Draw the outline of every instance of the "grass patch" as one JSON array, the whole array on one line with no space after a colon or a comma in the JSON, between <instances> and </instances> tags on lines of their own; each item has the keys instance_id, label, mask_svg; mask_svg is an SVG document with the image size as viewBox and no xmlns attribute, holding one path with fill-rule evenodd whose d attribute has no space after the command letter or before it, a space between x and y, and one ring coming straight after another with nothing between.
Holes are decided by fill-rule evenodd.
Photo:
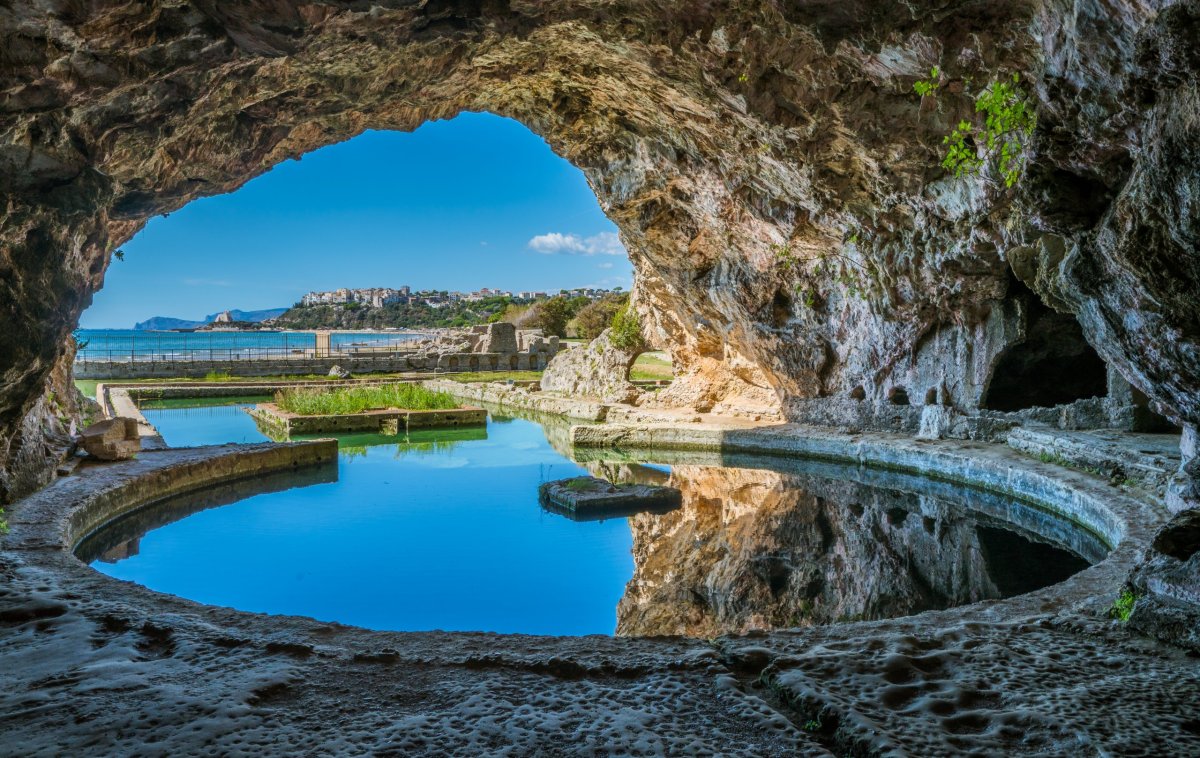
<instances>
[{"instance_id":1,"label":"grass patch","mask_svg":"<svg viewBox=\"0 0 1200 758\"><path fill-rule=\"evenodd\" d=\"M275 395L275 403L284 410L301 415L338 415L359 413L367 410L393 408L412 410L445 410L459 408L460 404L448 393L431 391L418 384L403 383L389 385L341 388L330 390L303 388L284 390Z\"/></svg>"},{"instance_id":2,"label":"grass patch","mask_svg":"<svg viewBox=\"0 0 1200 758\"><path fill-rule=\"evenodd\" d=\"M526 370L527 371L499 371L477 372L464 372L451 375L441 375L437 378L443 378L465 383L484 382L503 382L511 379L516 382L539 381L543 372Z\"/></svg>"},{"instance_id":3,"label":"grass patch","mask_svg":"<svg viewBox=\"0 0 1200 758\"><path fill-rule=\"evenodd\" d=\"M639 356L631 368L629 378L633 380L669 380L673 378L673 363L661 353L649 352Z\"/></svg>"},{"instance_id":4,"label":"grass patch","mask_svg":"<svg viewBox=\"0 0 1200 758\"><path fill-rule=\"evenodd\" d=\"M1138 599L1138 595L1128 588L1122 588L1117 598L1110 607L1108 612L1109 616L1123 623L1128 621L1132 613Z\"/></svg>"},{"instance_id":5,"label":"grass patch","mask_svg":"<svg viewBox=\"0 0 1200 758\"><path fill-rule=\"evenodd\" d=\"M206 374L204 381L209 382L224 382L231 381L233 377L229 372L223 372L211 371Z\"/></svg>"},{"instance_id":6,"label":"grass patch","mask_svg":"<svg viewBox=\"0 0 1200 758\"><path fill-rule=\"evenodd\" d=\"M100 380L75 380L75 385L80 392L87 397L95 399L96 395L96 387Z\"/></svg>"}]
</instances>

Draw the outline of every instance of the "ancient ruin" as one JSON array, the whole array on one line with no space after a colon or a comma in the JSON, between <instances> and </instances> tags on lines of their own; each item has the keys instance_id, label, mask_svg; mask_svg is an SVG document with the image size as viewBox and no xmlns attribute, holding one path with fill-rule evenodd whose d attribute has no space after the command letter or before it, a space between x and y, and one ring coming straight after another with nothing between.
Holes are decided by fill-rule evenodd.
<instances>
[{"instance_id":1,"label":"ancient ruin","mask_svg":"<svg viewBox=\"0 0 1200 758\"><path fill-rule=\"evenodd\" d=\"M1200 496L1200 1L750 2L391 0L369 4L274 0L119 3L14 0L0 6L0 441L0 491L14 534L0 539L1 747L16 753L138 750L154 741L170 752L380 751L401 753L572 752L883 753L1200 753L1194 662L1200 618L1200 546L1193 518ZM947 478L1068 504L1115 545L1109 558L1063 584L1022 598L894 620L718 640L508 638L470 635L380 635L293 618L279 623L122 586L94 574L66 551L93 523L165 492L255 470L235 452L157 451L93 478L70 476L45 489L72 448L82 404L71 383L72 331L118 249L153 217L237 187L282 161L372 129L412 130L429 120L486 110L521 121L584 172L636 266L633 303L648 343L671 352L678 379L649 398L628 389L626 357L577 347L554 359L537 407L626 423L573 429L571 440L620 447L638 443L828 456L891 467L900 458ZM560 350L557 340L496 324L418 344L405 367L442 371L541 369ZM942 165L955 126L974 118L982 91L1011 81L1036 116L1006 173L981 144L968 144L982 170L957 172ZM268 447L252 454L266 468L330 452ZM1172 434L1172 464L1139 444L1141 433ZM1061 466L1096 457L1117 462L1110 478ZM1127 626L1106 615L1119 591L1132 603ZM702 634L705 618L677 630Z\"/></svg>"}]
</instances>

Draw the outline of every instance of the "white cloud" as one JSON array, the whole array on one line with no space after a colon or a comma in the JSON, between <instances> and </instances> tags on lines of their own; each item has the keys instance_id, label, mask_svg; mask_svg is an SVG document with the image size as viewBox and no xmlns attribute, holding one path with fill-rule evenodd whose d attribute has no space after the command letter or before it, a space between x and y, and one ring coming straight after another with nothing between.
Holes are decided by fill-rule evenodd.
<instances>
[{"instance_id":1,"label":"white cloud","mask_svg":"<svg viewBox=\"0 0 1200 758\"><path fill-rule=\"evenodd\" d=\"M590 255L622 255L627 254L615 232L605 232L584 238L574 234L563 234L556 231L532 237L527 244L529 249L545 254L556 254L560 253Z\"/></svg>"},{"instance_id":2,"label":"white cloud","mask_svg":"<svg viewBox=\"0 0 1200 758\"><path fill-rule=\"evenodd\" d=\"M614 264L610 262L604 262L597 265L597 268L604 269L609 269L613 268Z\"/></svg>"}]
</instances>

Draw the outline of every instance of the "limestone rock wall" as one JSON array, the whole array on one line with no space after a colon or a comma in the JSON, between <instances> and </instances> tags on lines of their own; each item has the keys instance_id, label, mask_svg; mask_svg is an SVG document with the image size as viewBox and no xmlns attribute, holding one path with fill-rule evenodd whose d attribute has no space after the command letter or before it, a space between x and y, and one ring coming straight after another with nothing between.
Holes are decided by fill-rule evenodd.
<instances>
[{"instance_id":1,"label":"limestone rock wall","mask_svg":"<svg viewBox=\"0 0 1200 758\"><path fill-rule=\"evenodd\" d=\"M1197 1L1111 0L883 3L710 0L696 3L500 0L387 0L372 4L273 0L118 3L15 0L0 6L0 333L0 446L9 471L49 430L37 408L53 369L70 360L63 342L100 285L114 251L148 220L199 197L230 191L279 162L372 128L405 130L467 110L488 110L523 122L584 172L634 260L636 305L651 342L671 348L680 378L658 401L715 410L747 406L819 421L853 401L867 422L891 425L901 400L977 410L1004 355L1026 340L1022 301L1032 291L1045 306L1078 319L1083 340L1177 424L1200 423L1200 268ZM963 86L1022 72L1040 115L1026 178L1012 191L991 177L953 179L938 166L942 136L974 107ZM935 104L917 99L911 85L937 64L946 81Z\"/></svg>"}]
</instances>

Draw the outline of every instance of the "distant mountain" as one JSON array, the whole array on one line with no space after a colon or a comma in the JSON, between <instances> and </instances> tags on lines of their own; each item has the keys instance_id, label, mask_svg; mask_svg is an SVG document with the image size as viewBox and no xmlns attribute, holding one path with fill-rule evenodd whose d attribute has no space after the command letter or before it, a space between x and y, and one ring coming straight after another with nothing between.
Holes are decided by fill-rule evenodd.
<instances>
[{"instance_id":1,"label":"distant mountain","mask_svg":"<svg viewBox=\"0 0 1200 758\"><path fill-rule=\"evenodd\" d=\"M220 312L229 314L231 320L236 321L257 323L280 316L288 310L288 308L275 308L252 311L246 311L235 309ZM215 313L207 316L204 323L210 323L216 320L220 313Z\"/></svg>"},{"instance_id":2,"label":"distant mountain","mask_svg":"<svg viewBox=\"0 0 1200 758\"><path fill-rule=\"evenodd\" d=\"M136 330L160 330L183 329L193 329L203 325L208 322L187 320L170 317L160 316L156 316L141 322L136 323L133 328Z\"/></svg>"},{"instance_id":3,"label":"distant mountain","mask_svg":"<svg viewBox=\"0 0 1200 758\"><path fill-rule=\"evenodd\" d=\"M156 316L135 324L134 330L155 330L194 329L213 322L222 312L207 315L204 321L196 321L163 316ZM228 311L231 319L235 321L256 323L280 316L288 310L287 308L278 308L253 311L244 311L236 309Z\"/></svg>"}]
</instances>

